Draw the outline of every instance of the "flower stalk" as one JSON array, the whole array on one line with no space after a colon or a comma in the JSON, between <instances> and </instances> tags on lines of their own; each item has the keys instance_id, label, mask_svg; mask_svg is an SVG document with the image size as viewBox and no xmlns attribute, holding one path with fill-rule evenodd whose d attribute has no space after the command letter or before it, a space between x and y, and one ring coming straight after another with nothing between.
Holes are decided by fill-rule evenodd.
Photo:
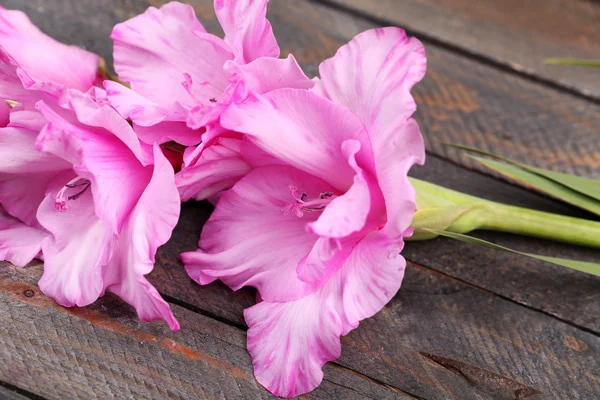
<instances>
[{"instance_id":1,"label":"flower stalk","mask_svg":"<svg viewBox=\"0 0 600 400\"><path fill-rule=\"evenodd\" d=\"M479 229L505 232L591 247L600 248L600 222L571 217L528 209L495 202L468 195L417 179L411 178L411 182L417 191L417 210L414 216L412 226L416 230L411 240L425 240L438 236L427 229L440 230L464 234Z\"/></svg>"}]
</instances>

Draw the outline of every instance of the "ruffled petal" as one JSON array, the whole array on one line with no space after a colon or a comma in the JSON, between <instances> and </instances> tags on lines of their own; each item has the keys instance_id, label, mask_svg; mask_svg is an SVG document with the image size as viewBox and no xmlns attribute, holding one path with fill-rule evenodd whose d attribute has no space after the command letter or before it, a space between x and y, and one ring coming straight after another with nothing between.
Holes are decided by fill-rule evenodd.
<instances>
[{"instance_id":1,"label":"ruffled petal","mask_svg":"<svg viewBox=\"0 0 600 400\"><path fill-rule=\"evenodd\" d=\"M174 331L179 330L179 325L167 303L144 276L153 270L157 248L167 242L179 218L180 206L179 196L174 182L173 169L156 144L154 150L155 163L152 178L131 214L118 239L113 256L104 273L104 281L108 290L116 294L136 308L140 319L146 322L163 319L167 322L170 328Z\"/></svg>"},{"instance_id":2,"label":"ruffled petal","mask_svg":"<svg viewBox=\"0 0 600 400\"><path fill-rule=\"evenodd\" d=\"M253 97L241 104L233 104L221 117L221 124L228 129L247 134L253 142L270 154L299 169L325 180L340 190L345 191L352 185L355 173L345 159L341 149L342 142L349 139L355 139L359 141L365 154L370 154L370 143L361 122L348 110L308 91L295 89L278 89L260 97Z\"/></svg>"},{"instance_id":3,"label":"ruffled petal","mask_svg":"<svg viewBox=\"0 0 600 400\"><path fill-rule=\"evenodd\" d=\"M273 33L271 25L266 16L266 11L268 0L215 0L214 6L217 17L225 33L225 41L232 50L236 58L236 62L240 64L249 63L261 57L271 57L275 58L279 57L280 51Z\"/></svg>"},{"instance_id":4,"label":"ruffled petal","mask_svg":"<svg viewBox=\"0 0 600 400\"><path fill-rule=\"evenodd\" d=\"M199 103L209 104L211 98L217 98L222 94L229 83L227 75L223 68L224 63L233 57L223 41L216 36L208 34L197 19L191 6L172 1L158 9L151 7L144 13L116 26L113 30L115 69L122 81L129 82L133 91L166 110L173 110L179 103L188 107L192 107ZM131 109L146 106L145 102L131 96L126 100L133 102L127 107ZM134 119L135 123L147 126L147 122L143 123ZM119 107L124 107L121 101Z\"/></svg>"},{"instance_id":5,"label":"ruffled petal","mask_svg":"<svg viewBox=\"0 0 600 400\"><path fill-rule=\"evenodd\" d=\"M241 139L229 138L221 138L203 151L197 162L190 166L185 166L176 176L176 183L180 193L182 201L187 201L192 198L199 200L204 200L209 199L232 187L237 181L250 172L251 168L240 153Z\"/></svg>"},{"instance_id":6,"label":"ruffled petal","mask_svg":"<svg viewBox=\"0 0 600 400\"><path fill-rule=\"evenodd\" d=\"M353 184L347 192L335 198L329 203L315 222L307 224L307 231L321 237L306 258L299 263L297 269L299 279L308 282L319 282L325 279L338 269L346 259L351 249L359 238L364 235L356 235L359 231L367 230L364 234L378 226L378 221L370 221L369 226L366 230L367 217L372 213L372 206L371 197L377 197L379 191L377 185L358 165L355 158L360 149L360 143L355 140L348 140L342 143L342 151L349 164L356 173Z\"/></svg>"},{"instance_id":7,"label":"ruffled petal","mask_svg":"<svg viewBox=\"0 0 600 400\"><path fill-rule=\"evenodd\" d=\"M48 184L59 172L71 169L71 165L63 160L51 154L39 152L35 148L35 143L37 132L21 128L6 127L8 128L0 128L0 181L0 203L8 213L30 226L37 227L36 212L45 195Z\"/></svg>"},{"instance_id":8,"label":"ruffled petal","mask_svg":"<svg viewBox=\"0 0 600 400\"><path fill-rule=\"evenodd\" d=\"M114 233L119 233L125 220L138 200L149 181L152 173L152 166L143 166L135 152L146 160L146 152L135 139L135 135L130 126L108 107L88 108L83 104L71 102L77 113L76 116L66 110L52 107L44 102L39 102L38 107L48 121L47 126L40 132L36 145L39 150L49 152L70 162L79 177L90 180L97 216L108 224ZM100 127L103 123L106 129Z\"/></svg>"},{"instance_id":9,"label":"ruffled petal","mask_svg":"<svg viewBox=\"0 0 600 400\"><path fill-rule=\"evenodd\" d=\"M288 398L297 396L311 391L321 383L323 376L321 368L325 362L334 360L339 357L341 350L340 337L358 326L359 321L374 315L393 297L399 288L404 274L405 261L399 254L402 246L390 242L384 234L378 234L366 238L357 245L344 265L328 282L315 292L301 299L282 303L262 302L246 310L244 314L248 327L248 350L252 356L255 376L261 384L275 395Z\"/></svg>"},{"instance_id":10,"label":"ruffled petal","mask_svg":"<svg viewBox=\"0 0 600 400\"><path fill-rule=\"evenodd\" d=\"M42 202L38 211L37 217L42 226L52 234L43 241L42 250L45 258L44 273L39 282L40 289L47 295L63 306L87 306L99 298L104 292L104 286L102 276L102 267L108 263L114 247L115 236L104 222L98 218L94 212L94 201L89 190L71 203L69 209L65 211L57 209L55 201L56 195L61 186L62 181L67 182L75 176L71 173L57 178L53 184L53 188Z\"/></svg>"},{"instance_id":11,"label":"ruffled petal","mask_svg":"<svg viewBox=\"0 0 600 400\"><path fill-rule=\"evenodd\" d=\"M370 184L369 179L363 171L358 165L355 158L360 149L360 143L356 140L347 140L342 143L342 152L347 159L347 162L355 172L354 183L347 192L331 201L323 211L316 221L308 225L307 229L311 232L317 235L332 238L343 238L361 230L365 226L371 207L371 203ZM373 185L375 191L377 185Z\"/></svg>"},{"instance_id":12,"label":"ruffled petal","mask_svg":"<svg viewBox=\"0 0 600 400\"><path fill-rule=\"evenodd\" d=\"M10 112L12 107L7 104L9 103L7 103L1 99L0 100L0 128L6 127L10 121Z\"/></svg>"},{"instance_id":13,"label":"ruffled petal","mask_svg":"<svg viewBox=\"0 0 600 400\"><path fill-rule=\"evenodd\" d=\"M307 77L301 69L293 55L290 54L286 59L268 58L260 58L248 64L237 64L232 62L226 63L226 70L232 74L235 80L243 82L247 90L251 91L255 93L264 94L274 90L284 88L309 89L314 86L314 82Z\"/></svg>"},{"instance_id":14,"label":"ruffled petal","mask_svg":"<svg viewBox=\"0 0 600 400\"><path fill-rule=\"evenodd\" d=\"M18 267L24 267L39 255L42 243L47 234L44 230L31 227L18 220L9 215L0 206L0 261L8 261Z\"/></svg>"},{"instance_id":15,"label":"ruffled petal","mask_svg":"<svg viewBox=\"0 0 600 400\"><path fill-rule=\"evenodd\" d=\"M40 31L28 18L23 12L7 10L0 6L0 46L12 56L34 81L62 85L83 91L87 91L95 82L98 76L99 56L75 46L69 46L58 42Z\"/></svg>"},{"instance_id":16,"label":"ruffled petal","mask_svg":"<svg viewBox=\"0 0 600 400\"><path fill-rule=\"evenodd\" d=\"M197 144L201 141L202 131L188 128L186 122L188 111L180 107L169 110L151 101L130 89L116 82L106 81L104 83L110 104L114 107L123 118L135 121L134 128L140 140L148 144L158 143L160 144L172 141L188 146Z\"/></svg>"},{"instance_id":17,"label":"ruffled petal","mask_svg":"<svg viewBox=\"0 0 600 400\"><path fill-rule=\"evenodd\" d=\"M414 208L414 193L406 177L406 172L414 163L423 164L425 156L424 145L415 122L409 119L416 109L416 105L410 91L414 84L422 79L426 71L426 56L422 44L415 38L408 39L404 31L398 28L389 27L371 30L361 33L346 45L340 48L334 57L323 62L320 67L321 80L317 82L313 91L347 107L357 115L367 130L371 139L379 184L385 198L389 224L387 228L391 234L400 234L409 226ZM411 203L413 209L407 213Z\"/></svg>"},{"instance_id":18,"label":"ruffled petal","mask_svg":"<svg viewBox=\"0 0 600 400\"><path fill-rule=\"evenodd\" d=\"M263 298L272 301L284 301L301 297L315 290L318 285L301 282L296 275L297 264L312 248L318 238L304 231L306 224L316 218L315 213L306 212L300 217L289 211L287 206L296 204L294 197L290 194L290 185L298 188L309 196L316 197L322 192L334 190L331 186L319 179L287 166L274 166L255 169L242 179L230 190L223 194L208 222L204 225L199 244L199 251L181 254L189 275L202 285L220 279L235 290L245 286L253 286L258 288Z\"/></svg>"}]
</instances>

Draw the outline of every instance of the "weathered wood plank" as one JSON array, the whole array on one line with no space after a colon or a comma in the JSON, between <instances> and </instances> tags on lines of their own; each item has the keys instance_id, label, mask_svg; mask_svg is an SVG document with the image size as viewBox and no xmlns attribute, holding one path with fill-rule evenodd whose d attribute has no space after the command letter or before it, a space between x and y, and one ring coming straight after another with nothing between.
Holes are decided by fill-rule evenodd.
<instances>
[{"instance_id":1,"label":"weathered wood plank","mask_svg":"<svg viewBox=\"0 0 600 400\"><path fill-rule=\"evenodd\" d=\"M519 398L516 393L529 393L532 399L594 398L600 396L600 377L595 374L600 350L600 337L582 331L541 313L531 310L411 263L401 292L383 311L343 339L344 349L339 364L420 398L445 399ZM263 397L250 380L250 361L244 350L243 333L238 329L174 306L175 313L182 323L182 332L171 334L162 323L139 324L132 309L109 295L93 306L80 309L62 309L41 295L33 283L39 274L39 266L23 270L7 267L2 270L0 294L2 348L7 348L10 368L0 369L0 378L35 393L56 393L49 398L58 397L67 386L77 393L104 393L108 390L125 390L133 396L144 394L181 397L191 394L217 397L218 393L238 394L235 384L246 398ZM326 371L327 379L351 380L352 376L330 364ZM208 287L196 287L195 306L204 307L203 299L216 295ZM381 385L360 390L365 394L384 389ZM202 361L199 366L186 359L180 360L180 355L193 354L192 361ZM207 368L208 359L216 359L217 371ZM401 396L401 392L393 391L387 395ZM136 377L133 381L126 381L130 374ZM232 379L230 371L237 371Z\"/></svg>"},{"instance_id":2,"label":"weathered wood plank","mask_svg":"<svg viewBox=\"0 0 600 400\"><path fill-rule=\"evenodd\" d=\"M92 306L84 308L62 308L39 292L35 284L41 272L40 265L21 270L2 264L0 272L0 380L49 399L129 398L184 399L261 399L273 397L256 382L253 376L250 358L245 349L245 333L240 329L214 320L177 306L172 307L183 328L180 332L173 333L162 323L147 324L138 323L134 310L114 296L109 294ZM363 376L333 365L328 365L324 384L306 398L327 399L334 398L363 399L412 399L408 395L375 382Z\"/></svg>"},{"instance_id":3,"label":"weathered wood plank","mask_svg":"<svg viewBox=\"0 0 600 400\"><path fill-rule=\"evenodd\" d=\"M1 381L0 383L0 400L30 400L29 397L26 397L16 392L10 388L9 387L5 387Z\"/></svg>"},{"instance_id":4,"label":"weathered wood plank","mask_svg":"<svg viewBox=\"0 0 600 400\"><path fill-rule=\"evenodd\" d=\"M326 0L326 1L377 19L383 25L397 25L445 44L502 65L519 72L560 85L596 99L600 100L600 79L597 71L583 68L545 65L544 59L554 57L587 58L598 58L600 54L600 4L593 1L547 0L483 0L431 0L409 1L385 0Z\"/></svg>"},{"instance_id":5,"label":"weathered wood plank","mask_svg":"<svg viewBox=\"0 0 600 400\"><path fill-rule=\"evenodd\" d=\"M403 253L408 259L506 297L525 305L545 312L600 334L600 278L555 265L507 253L485 249L448 239L440 238L434 240L407 243ZM544 211L584 218L593 218L593 216L507 183L488 178L478 173L465 170L431 155L425 166L413 169L411 175L438 184L484 198L518 206L538 209ZM535 253L595 262L600 262L599 250L513 235L488 232L477 232L476 236L513 248Z\"/></svg>"}]
</instances>

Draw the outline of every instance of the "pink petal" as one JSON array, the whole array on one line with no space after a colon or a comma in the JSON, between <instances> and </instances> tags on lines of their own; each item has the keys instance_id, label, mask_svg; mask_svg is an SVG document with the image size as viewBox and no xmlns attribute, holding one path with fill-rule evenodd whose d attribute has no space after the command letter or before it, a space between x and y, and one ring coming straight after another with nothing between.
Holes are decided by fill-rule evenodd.
<instances>
[{"instance_id":1,"label":"pink petal","mask_svg":"<svg viewBox=\"0 0 600 400\"><path fill-rule=\"evenodd\" d=\"M345 191L352 185L355 173L342 154L341 145L344 140L357 139L361 144L366 155L370 154L370 144L361 122L350 112L344 108L305 90L289 89L278 89L258 98L254 97L241 104L233 105L221 116L221 123L225 128L247 134L254 143L270 154L299 169L325 180L338 189Z\"/></svg>"},{"instance_id":2,"label":"pink petal","mask_svg":"<svg viewBox=\"0 0 600 400\"><path fill-rule=\"evenodd\" d=\"M88 90L94 83L98 75L99 56L74 46L69 46L58 42L43 33L31 23L25 14L19 11L12 11L6 10L0 6L0 46L12 56L34 81L63 85L83 91Z\"/></svg>"},{"instance_id":3,"label":"pink petal","mask_svg":"<svg viewBox=\"0 0 600 400\"><path fill-rule=\"evenodd\" d=\"M284 88L309 89L314 86L314 82L306 77L293 55L290 54L286 59L268 58L260 58L248 64L238 64L230 62L226 65L226 69L246 85L247 89L256 93L264 94L277 89Z\"/></svg>"},{"instance_id":4,"label":"pink petal","mask_svg":"<svg viewBox=\"0 0 600 400\"><path fill-rule=\"evenodd\" d=\"M308 256L299 263L297 269L299 279L308 282L320 282L338 269L346 259L351 249L357 240L377 228L379 221L370 221L367 225L367 218L371 213L373 206L371 196L376 197L373 203L382 203L376 199L380 196L376 183L358 166L355 157L361 147L359 142L355 140L348 140L342 143L342 151L349 164L356 173L352 187L345 193L333 199L322 212L316 221L308 224L306 230L321 237ZM357 234L364 229L361 235Z\"/></svg>"},{"instance_id":5,"label":"pink petal","mask_svg":"<svg viewBox=\"0 0 600 400\"><path fill-rule=\"evenodd\" d=\"M155 164L152 178L129 217L118 239L114 254L105 270L104 279L106 287L136 308L140 319L147 322L162 319L166 320L173 332L179 329L179 324L170 309L168 303L163 300L157 290L148 282L144 276L151 272L154 266L157 248L167 242L179 218L180 204L179 196L175 185L172 167L162 153L159 146L155 144L154 149Z\"/></svg>"},{"instance_id":6,"label":"pink petal","mask_svg":"<svg viewBox=\"0 0 600 400\"><path fill-rule=\"evenodd\" d=\"M196 163L190 166L184 166L180 172L176 175L176 183L180 193L182 201L187 201L192 198L199 200L204 200L209 199L230 188L240 179L250 172L251 168L245 160L241 157L240 151L241 139L227 138L222 138L204 150Z\"/></svg>"},{"instance_id":7,"label":"pink petal","mask_svg":"<svg viewBox=\"0 0 600 400\"><path fill-rule=\"evenodd\" d=\"M197 252L185 253L181 255L189 275L202 285L220 279L235 290L245 286L253 286L259 289L263 298L272 301L284 301L301 297L316 289L316 285L300 281L296 275L296 265L312 248L318 238L305 232L305 225L316 218L316 213L306 212L300 218L291 212L286 212L286 205L297 203L290 193L289 185L293 185L314 198L321 192L334 190L331 186L317 178L287 166L274 166L255 169L242 179L230 190L223 194L208 222L204 225Z\"/></svg>"},{"instance_id":8,"label":"pink petal","mask_svg":"<svg viewBox=\"0 0 600 400\"><path fill-rule=\"evenodd\" d=\"M123 118L135 121L135 130L140 140L149 144L157 143L161 144L172 141L188 146L197 144L201 141L202 131L190 129L185 122L189 112L176 105L170 110L162 107L130 89L116 82L106 81L104 83L110 104L116 109Z\"/></svg>"},{"instance_id":9,"label":"pink petal","mask_svg":"<svg viewBox=\"0 0 600 400\"><path fill-rule=\"evenodd\" d=\"M4 100L0 99L0 128L3 127L7 126L10 120L10 116L9 115L12 107L9 106Z\"/></svg>"},{"instance_id":10,"label":"pink petal","mask_svg":"<svg viewBox=\"0 0 600 400\"><path fill-rule=\"evenodd\" d=\"M146 158L145 151L136 140L133 132L127 122L121 119L115 111L107 107L93 107L89 104L72 102L76 115L66 110L52 107L41 101L37 106L49 122L37 138L37 148L62 158L73 164L73 168L79 177L90 180L96 212L99 218L106 222L115 234L120 232L122 225L141 195L151 176L152 167L144 167L138 157ZM99 126L104 124L106 129Z\"/></svg>"},{"instance_id":11,"label":"pink petal","mask_svg":"<svg viewBox=\"0 0 600 400\"><path fill-rule=\"evenodd\" d=\"M273 33L272 28L269 22L266 18L266 11L268 0L215 0L214 6L217 17L225 33L225 41L233 51L237 62L241 64L248 63L262 57L271 57L275 58L279 57L280 51Z\"/></svg>"},{"instance_id":12,"label":"pink petal","mask_svg":"<svg viewBox=\"0 0 600 400\"><path fill-rule=\"evenodd\" d=\"M42 244L42 250L45 258L44 273L39 282L40 289L47 295L63 306L87 306L99 298L104 292L104 285L102 275L102 267L108 263L114 247L115 236L107 225L94 214L94 201L89 190L76 200L71 202L68 210L64 211L57 209L55 202L56 195L63 183L75 177L74 174L62 175L52 184L53 188L48 194L40 206L37 216L39 221L51 234Z\"/></svg>"},{"instance_id":13,"label":"pink petal","mask_svg":"<svg viewBox=\"0 0 600 400\"><path fill-rule=\"evenodd\" d=\"M334 57L323 62L320 67L321 79L314 88L315 92L347 107L359 117L371 137L378 180L386 202L390 233L400 234L409 226L414 208L414 192L406 178L406 172L415 163L422 164L425 158L424 145L415 123L408 120L417 107L410 93L412 86L422 79L426 70L426 56L422 44L414 38L408 39L402 29L390 27L366 31L358 35L346 45L340 48Z\"/></svg>"},{"instance_id":14,"label":"pink petal","mask_svg":"<svg viewBox=\"0 0 600 400\"><path fill-rule=\"evenodd\" d=\"M0 206L0 261L8 261L18 267L24 267L40 254L42 241L46 237L47 233L40 229L30 227L9 215Z\"/></svg>"},{"instance_id":15,"label":"pink petal","mask_svg":"<svg viewBox=\"0 0 600 400\"><path fill-rule=\"evenodd\" d=\"M171 2L158 9L151 7L144 13L116 26L113 30L115 68L121 80L130 83L132 90L144 97L146 102L132 96L126 100L132 102L127 108L146 107L147 100L167 110L172 110L178 102L188 107L201 103L209 104L210 98L219 98L229 83L227 75L223 69L224 63L233 57L221 39L207 33L197 19L191 6L175 2ZM147 122L133 121L146 126ZM120 108L124 107L121 101Z\"/></svg>"},{"instance_id":16,"label":"pink petal","mask_svg":"<svg viewBox=\"0 0 600 400\"><path fill-rule=\"evenodd\" d=\"M369 178L358 165L355 158L356 154L360 151L361 145L357 140L347 140L342 143L342 152L347 159L347 162L355 172L354 183L346 193L332 200L323 211L316 221L308 225L307 229L314 234L331 238L342 238L359 231L365 226L371 207L371 199ZM376 184L371 184L376 191Z\"/></svg>"},{"instance_id":17,"label":"pink petal","mask_svg":"<svg viewBox=\"0 0 600 400\"><path fill-rule=\"evenodd\" d=\"M358 326L359 321L374 315L393 297L399 288L404 274L405 260L399 255L400 245L390 243L384 235L379 234L365 239L357 245L343 267L323 286L312 294L298 300L281 303L262 302L244 311L248 327L248 349L253 359L254 372L258 381L275 395L288 398L306 393L317 387L323 379L322 367L325 362L334 360L339 357L341 350L340 337Z\"/></svg>"},{"instance_id":18,"label":"pink petal","mask_svg":"<svg viewBox=\"0 0 600 400\"><path fill-rule=\"evenodd\" d=\"M6 127L8 128L0 128L0 181L0 203L8 213L30 226L37 226L36 213L39 205L45 196L48 183L61 171L69 170L71 165L63 160L51 154L39 152L35 148L35 141L37 132L21 128Z\"/></svg>"}]
</instances>

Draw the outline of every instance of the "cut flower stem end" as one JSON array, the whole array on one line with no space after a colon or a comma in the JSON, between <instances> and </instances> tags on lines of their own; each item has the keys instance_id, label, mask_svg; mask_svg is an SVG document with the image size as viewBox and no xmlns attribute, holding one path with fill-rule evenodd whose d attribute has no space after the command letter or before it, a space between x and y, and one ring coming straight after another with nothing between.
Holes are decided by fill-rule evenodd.
<instances>
[{"instance_id":1,"label":"cut flower stem end","mask_svg":"<svg viewBox=\"0 0 600 400\"><path fill-rule=\"evenodd\" d=\"M440 230L463 234L479 229L505 232L558 241L595 248L600 248L600 222L555 214L493 202L465 194L417 179L410 178L417 192L417 209L411 226L416 230L411 240L424 240L433 238L438 235L430 230Z\"/></svg>"}]
</instances>

